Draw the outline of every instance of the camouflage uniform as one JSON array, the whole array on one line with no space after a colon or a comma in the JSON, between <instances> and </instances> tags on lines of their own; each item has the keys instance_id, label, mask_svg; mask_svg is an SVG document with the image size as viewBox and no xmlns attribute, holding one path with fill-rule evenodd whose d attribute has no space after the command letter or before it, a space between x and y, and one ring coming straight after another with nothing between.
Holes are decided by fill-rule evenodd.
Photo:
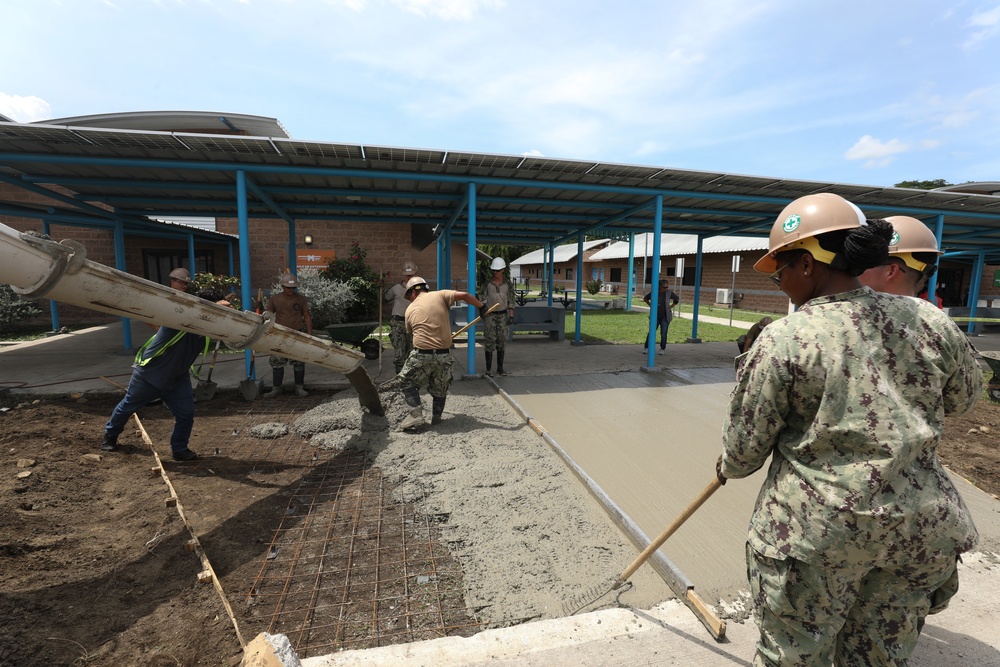
<instances>
[{"instance_id":1,"label":"camouflage uniform","mask_svg":"<svg viewBox=\"0 0 1000 667\"><path fill-rule=\"evenodd\" d=\"M830 665L875 665L903 664L915 646L919 625L933 605L942 609L950 592L941 587L954 580L956 556L974 547L979 537L964 502L940 464L936 451L946 415L963 413L972 407L983 389L982 371L965 336L948 317L926 302L860 289L810 300L799 311L764 328L739 371L724 439L722 473L728 478L746 477L773 457L749 526L747 568L761 634L754 665Z\"/></svg>"},{"instance_id":2,"label":"camouflage uniform","mask_svg":"<svg viewBox=\"0 0 1000 667\"><path fill-rule=\"evenodd\" d=\"M430 354L423 354L414 349L407 358L400 375L403 387L421 387L426 383L429 394L433 397L443 398L447 396L453 379L452 368L454 360L450 353L446 351Z\"/></svg>"},{"instance_id":3,"label":"camouflage uniform","mask_svg":"<svg viewBox=\"0 0 1000 667\"><path fill-rule=\"evenodd\" d=\"M397 283L384 291L384 300L393 302L393 306L390 321L390 341L394 351L394 366L398 375L401 370L413 346L412 337L406 330L404 314L409 303L405 297L405 288L402 284Z\"/></svg>"},{"instance_id":4,"label":"camouflage uniform","mask_svg":"<svg viewBox=\"0 0 1000 667\"><path fill-rule=\"evenodd\" d=\"M484 347L486 352L504 351L508 339L509 311L513 306L513 287L510 281L505 281L498 285L490 280L482 289L483 301L487 308L499 303L499 308L485 317L483 322L484 334Z\"/></svg>"}]
</instances>

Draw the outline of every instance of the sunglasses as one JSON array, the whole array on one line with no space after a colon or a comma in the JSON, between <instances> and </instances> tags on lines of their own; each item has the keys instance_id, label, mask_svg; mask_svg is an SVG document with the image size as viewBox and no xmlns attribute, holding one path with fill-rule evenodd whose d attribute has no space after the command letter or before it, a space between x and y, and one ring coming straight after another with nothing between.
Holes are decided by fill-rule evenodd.
<instances>
[{"instance_id":1,"label":"sunglasses","mask_svg":"<svg viewBox=\"0 0 1000 667\"><path fill-rule=\"evenodd\" d=\"M781 284L781 273L792 264L795 260L791 260L780 267L774 272L768 275L768 279L771 280L774 284L780 288Z\"/></svg>"}]
</instances>

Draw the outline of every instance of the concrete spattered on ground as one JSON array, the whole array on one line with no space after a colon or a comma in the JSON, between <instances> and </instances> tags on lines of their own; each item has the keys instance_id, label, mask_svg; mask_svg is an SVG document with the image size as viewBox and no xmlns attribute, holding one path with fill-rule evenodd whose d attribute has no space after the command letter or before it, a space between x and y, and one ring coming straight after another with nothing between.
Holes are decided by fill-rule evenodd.
<instances>
[{"instance_id":1,"label":"concrete spattered on ground","mask_svg":"<svg viewBox=\"0 0 1000 667\"><path fill-rule=\"evenodd\" d=\"M449 395L443 423L413 433L401 431L398 426L409 409L396 391L381 394L387 416L379 418L362 410L353 391L347 390L304 414L294 425L295 431L318 446L361 448L369 453L373 464L397 485L397 501L420 500L425 512L448 517L440 526L442 537L461 564L465 575L467 607L485 624L495 626L566 615L565 604L592 590L604 590L638 553L548 445L488 386L479 382L455 382ZM604 597L598 605L618 603L645 609L674 595L653 570L643 567L631 579L632 586ZM429 417L429 399L424 395L425 416Z\"/></svg>"}]
</instances>

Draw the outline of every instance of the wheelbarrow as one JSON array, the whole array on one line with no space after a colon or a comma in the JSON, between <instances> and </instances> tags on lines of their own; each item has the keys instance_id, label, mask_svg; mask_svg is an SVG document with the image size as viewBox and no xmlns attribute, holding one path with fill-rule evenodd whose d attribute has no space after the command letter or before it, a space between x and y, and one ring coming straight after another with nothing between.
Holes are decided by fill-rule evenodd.
<instances>
[{"instance_id":1,"label":"wheelbarrow","mask_svg":"<svg viewBox=\"0 0 1000 667\"><path fill-rule=\"evenodd\" d=\"M366 358L370 360L378 359L382 350L382 346L379 340L370 337L371 333L381 325L377 320L368 322L346 323L327 325L326 331L334 342L350 345L359 348Z\"/></svg>"},{"instance_id":2,"label":"wheelbarrow","mask_svg":"<svg viewBox=\"0 0 1000 667\"><path fill-rule=\"evenodd\" d=\"M987 391L990 399L1000 404L1000 352L994 351L985 351L980 353L982 358L985 360L993 374L989 380L987 386Z\"/></svg>"}]
</instances>

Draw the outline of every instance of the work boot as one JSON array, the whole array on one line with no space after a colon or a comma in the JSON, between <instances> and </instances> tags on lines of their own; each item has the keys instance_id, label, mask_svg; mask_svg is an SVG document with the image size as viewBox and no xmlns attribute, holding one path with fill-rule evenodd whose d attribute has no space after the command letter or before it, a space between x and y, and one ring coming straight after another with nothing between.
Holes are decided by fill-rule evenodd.
<instances>
[{"instance_id":1,"label":"work boot","mask_svg":"<svg viewBox=\"0 0 1000 667\"><path fill-rule=\"evenodd\" d=\"M422 414L422 407L419 406L411 409L408 416L401 422L401 429L406 430L415 429L426 424Z\"/></svg>"},{"instance_id":2,"label":"work boot","mask_svg":"<svg viewBox=\"0 0 1000 667\"><path fill-rule=\"evenodd\" d=\"M100 444L100 450L107 452L112 452L117 450L117 436L109 436L106 431Z\"/></svg>"},{"instance_id":3,"label":"work boot","mask_svg":"<svg viewBox=\"0 0 1000 667\"><path fill-rule=\"evenodd\" d=\"M280 396L283 391L283 384L284 368L274 368L272 377L273 385L272 390L264 394L265 397L270 398L274 398Z\"/></svg>"},{"instance_id":4,"label":"work boot","mask_svg":"<svg viewBox=\"0 0 1000 667\"><path fill-rule=\"evenodd\" d=\"M446 397L433 397L432 408L432 415L431 424L434 425L438 424L442 421L444 406L445 408Z\"/></svg>"},{"instance_id":5,"label":"work boot","mask_svg":"<svg viewBox=\"0 0 1000 667\"><path fill-rule=\"evenodd\" d=\"M172 452L172 458L176 461L191 461L196 460L200 457L193 451L188 448Z\"/></svg>"},{"instance_id":6,"label":"work boot","mask_svg":"<svg viewBox=\"0 0 1000 667\"><path fill-rule=\"evenodd\" d=\"M505 351L501 350L497 350L497 374L501 376L507 376L503 366L504 362Z\"/></svg>"},{"instance_id":7,"label":"work boot","mask_svg":"<svg viewBox=\"0 0 1000 667\"><path fill-rule=\"evenodd\" d=\"M302 368L294 368L295 395L299 397L306 397L310 394L304 389L304 367Z\"/></svg>"},{"instance_id":8,"label":"work boot","mask_svg":"<svg viewBox=\"0 0 1000 667\"><path fill-rule=\"evenodd\" d=\"M493 354L490 350L485 352L486 375L492 375L492 370Z\"/></svg>"}]
</instances>

